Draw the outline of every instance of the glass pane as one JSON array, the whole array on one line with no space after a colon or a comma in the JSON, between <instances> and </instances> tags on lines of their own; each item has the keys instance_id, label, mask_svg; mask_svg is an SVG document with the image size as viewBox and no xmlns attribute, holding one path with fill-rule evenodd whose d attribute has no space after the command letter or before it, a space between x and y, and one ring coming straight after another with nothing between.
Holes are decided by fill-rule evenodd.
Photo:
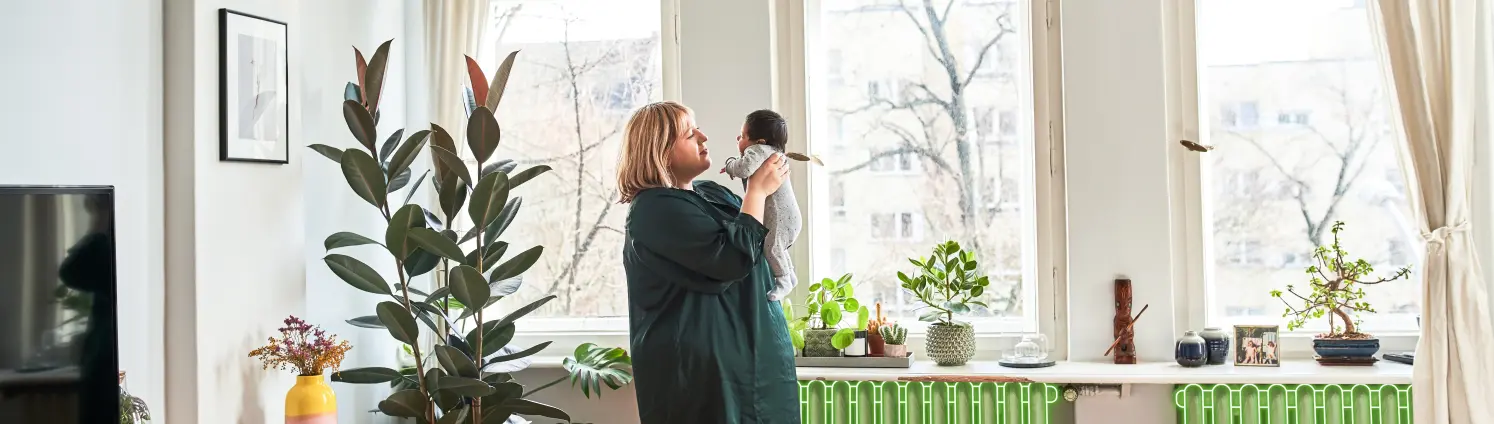
<instances>
[{"instance_id":1,"label":"glass pane","mask_svg":"<svg viewBox=\"0 0 1494 424\"><path fill-rule=\"evenodd\" d=\"M1341 248L1373 265L1377 275L1392 275L1398 267L1412 266L1411 278L1363 288L1376 313L1361 313L1363 332L1414 330L1419 309L1420 238L1411 217L1395 146L1396 138L1380 64L1375 54L1365 3L1348 0L1199 0L1198 14L1201 108L1208 143L1218 148L1203 155L1207 252L1210 323L1216 325L1286 323L1282 315L1288 306L1269 293L1293 285L1303 296L1311 293L1306 269L1315 263L1313 248L1333 243L1333 222L1346 222ZM1328 330L1328 318L1308 320L1307 332ZM1289 292L1283 295L1298 309L1307 306Z\"/></svg>"},{"instance_id":2,"label":"glass pane","mask_svg":"<svg viewBox=\"0 0 1494 424\"><path fill-rule=\"evenodd\" d=\"M521 212L501 238L511 244L507 257L537 244L545 247L541 260L524 275L525 284L508 305L520 305L552 293L559 297L529 316L540 317L626 316L625 284L619 259L623 243L621 229L628 209L618 204L614 174L621 133L631 111L647 103L662 100L659 1L647 0L547 0L543 1L494 1L493 17L482 44L478 60L491 76L508 52L520 50L497 115L504 137L495 158L518 160L520 169L543 164L555 169L521 186L513 195L523 198Z\"/></svg>"},{"instance_id":3,"label":"glass pane","mask_svg":"<svg viewBox=\"0 0 1494 424\"><path fill-rule=\"evenodd\" d=\"M895 273L915 271L907 259L926 256L937 243L952 239L973 250L993 284L982 297L992 308L970 317L977 319L1008 317L1031 323L1031 277L1036 258L1022 246L1029 246L1036 222L1022 205L1033 201L1033 109L1031 95L1030 3L1025 0L941 0L899 3L882 0L827 0L820 2L818 38L811 41L811 57L833 56L833 62L812 68L829 75L811 79L810 109L813 150L827 151L833 141L844 140L813 178L830 178L835 213L813 213L806 229L815 233L814 277L833 277L830 273L843 269L856 274L860 301L881 301L885 312L901 319L916 319L919 302L901 290ZM832 201L818 194L813 204L827 209ZM1009 196L1022 201L1009 204L993 200Z\"/></svg>"}]
</instances>

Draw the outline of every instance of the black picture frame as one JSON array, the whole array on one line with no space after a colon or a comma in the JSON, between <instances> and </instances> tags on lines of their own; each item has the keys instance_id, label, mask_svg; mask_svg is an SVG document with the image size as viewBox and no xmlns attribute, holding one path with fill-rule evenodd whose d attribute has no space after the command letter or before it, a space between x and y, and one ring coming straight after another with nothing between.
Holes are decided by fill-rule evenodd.
<instances>
[{"instance_id":1,"label":"black picture frame","mask_svg":"<svg viewBox=\"0 0 1494 424\"><path fill-rule=\"evenodd\" d=\"M291 139L289 113L290 86L289 77L289 44L288 26L285 22L221 7L219 11L219 38L218 42L219 58L219 139L220 161L274 164L289 164ZM244 154L242 146L245 142L230 132L238 127L230 122L231 115L241 118L244 111L231 102L230 86L239 81L230 81L230 37L240 33L230 31L231 20L247 19L251 21L238 21L242 25L258 25L254 21L278 25L279 39L274 41L279 43L277 60L279 68L275 79L279 89L275 90L275 101L282 113L272 114L281 120L270 129L279 131L280 140L269 140L281 144L268 149L256 149L270 153L259 156ZM247 140L252 142L261 140Z\"/></svg>"}]
</instances>

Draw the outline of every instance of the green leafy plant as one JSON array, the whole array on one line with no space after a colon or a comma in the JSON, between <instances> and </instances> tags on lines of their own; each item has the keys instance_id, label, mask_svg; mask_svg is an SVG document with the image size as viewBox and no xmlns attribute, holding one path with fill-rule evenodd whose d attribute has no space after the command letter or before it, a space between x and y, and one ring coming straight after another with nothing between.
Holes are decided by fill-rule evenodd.
<instances>
[{"instance_id":1,"label":"green leafy plant","mask_svg":"<svg viewBox=\"0 0 1494 424\"><path fill-rule=\"evenodd\" d=\"M631 373L631 359L623 348L604 347L591 343L584 343L576 348L573 356L564 359L562 364L569 374L523 393L525 397L570 379L572 387L579 386L583 394L588 398L594 393L601 397L601 386L605 385L614 390L631 383L633 377Z\"/></svg>"},{"instance_id":2,"label":"green leafy plant","mask_svg":"<svg viewBox=\"0 0 1494 424\"><path fill-rule=\"evenodd\" d=\"M855 331L867 328L870 312L869 308L861 304L854 296L854 288L851 284L852 274L846 274L836 279L826 278L809 286L805 305L807 313L804 317L793 318L791 302L784 301L783 306L794 346L798 349L804 349L804 340L803 331L807 329L834 329L846 318L846 314L855 314L856 324L853 328L841 328L832 336L831 343L835 349L844 349L855 341Z\"/></svg>"},{"instance_id":3,"label":"green leafy plant","mask_svg":"<svg viewBox=\"0 0 1494 424\"><path fill-rule=\"evenodd\" d=\"M1310 278L1309 285L1311 291L1305 295L1297 293L1295 285L1288 285L1286 293L1295 297L1300 308L1283 296L1282 290L1272 290L1271 296L1282 300L1286 307L1283 317L1292 317L1287 326L1289 331L1303 327L1308 319L1319 319L1328 315L1330 331L1317 337L1331 339L1364 339L1372 336L1358 331L1357 312L1376 312L1367 302L1361 301L1365 296L1363 286L1382 284L1409 276L1410 267L1401 268L1388 278L1372 279L1366 276L1374 272L1373 267L1363 259L1345 259L1350 254L1342 249L1339 235L1344 226L1344 222L1335 222L1332 227L1333 241L1330 246L1318 246L1312 255L1317 263L1305 269ZM1342 321L1342 328L1337 322Z\"/></svg>"},{"instance_id":4,"label":"green leafy plant","mask_svg":"<svg viewBox=\"0 0 1494 424\"><path fill-rule=\"evenodd\" d=\"M356 384L390 384L396 392L378 404L378 411L390 416L410 418L421 424L500 423L517 414L569 420L567 412L526 398L524 388L511 374L528 366L530 358L552 344L548 341L530 347L512 346L518 320L556 298L551 294L514 309L496 319L485 314L489 307L520 289L521 275L537 262L543 250L539 245L513 253L508 242L498 239L511 225L522 203L513 191L551 168L541 165L518 171L516 161L493 157L501 138L495 114L518 52L508 54L491 82L472 58L466 57L470 83L465 141L477 165L471 170L459 155L455 137L436 124L405 136L403 130L394 131L382 144L376 129L391 39L381 44L369 60L355 49L357 82L347 84L342 109L347 125L359 146L343 150L319 143L308 147L338 164L350 188L388 223L385 233L374 238L343 231L327 236L325 262L334 274L356 289L388 298L376 305L375 314L347 320L354 326L381 329L408 347L415 366L399 369L368 367L342 370L333 374L332 381ZM372 265L345 254L329 252L363 245L377 245L393 257L395 281L392 287ZM439 210L428 210L410 201L429 176L438 196ZM446 271L428 293L411 286L414 278L430 273L439 266ZM413 179L411 166L427 146L436 160L431 170ZM601 362L595 362L589 355L575 359L577 364L614 370L618 354L608 351ZM458 218L465 215L474 226L464 232L454 227ZM607 385L624 382L613 375ZM404 188L403 201L395 194Z\"/></svg>"},{"instance_id":5,"label":"green leafy plant","mask_svg":"<svg viewBox=\"0 0 1494 424\"><path fill-rule=\"evenodd\" d=\"M124 372L120 371L119 376L120 386L119 395L120 415L118 420L120 424L145 424L152 420L147 404L141 398L134 396L127 392L124 386Z\"/></svg>"},{"instance_id":6,"label":"green leafy plant","mask_svg":"<svg viewBox=\"0 0 1494 424\"><path fill-rule=\"evenodd\" d=\"M989 308L983 301L976 300L984 293L989 284L988 277L980 274L974 252L963 250L956 241L948 241L935 247L930 258L909 259L918 269L916 275L910 276L902 272L897 273L903 287L932 310L919 315L920 321L949 325L965 325L954 320L954 315L969 313L974 306Z\"/></svg>"},{"instance_id":7,"label":"green leafy plant","mask_svg":"<svg viewBox=\"0 0 1494 424\"><path fill-rule=\"evenodd\" d=\"M886 344L893 345L904 345L906 340L907 333L907 329L896 323L891 323L889 324L884 324L879 327L879 331Z\"/></svg>"}]
</instances>

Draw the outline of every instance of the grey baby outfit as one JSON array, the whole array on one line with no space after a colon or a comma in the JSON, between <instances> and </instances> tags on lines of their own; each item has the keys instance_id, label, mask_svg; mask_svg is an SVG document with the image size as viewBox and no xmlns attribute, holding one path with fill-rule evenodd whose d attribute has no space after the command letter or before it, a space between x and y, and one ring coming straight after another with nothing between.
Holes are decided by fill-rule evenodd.
<instances>
[{"instance_id":1,"label":"grey baby outfit","mask_svg":"<svg viewBox=\"0 0 1494 424\"><path fill-rule=\"evenodd\" d=\"M769 292L769 300L778 301L785 297L797 283L793 265L788 252L789 247L793 244L801 230L802 217L791 185L786 182L773 193L767 196L764 207L764 224L768 231L764 246L764 250L775 280L775 288ZM782 152L766 144L755 144L745 149L741 158L728 158L723 172L735 178L746 179L755 173L758 168L774 154Z\"/></svg>"}]
</instances>

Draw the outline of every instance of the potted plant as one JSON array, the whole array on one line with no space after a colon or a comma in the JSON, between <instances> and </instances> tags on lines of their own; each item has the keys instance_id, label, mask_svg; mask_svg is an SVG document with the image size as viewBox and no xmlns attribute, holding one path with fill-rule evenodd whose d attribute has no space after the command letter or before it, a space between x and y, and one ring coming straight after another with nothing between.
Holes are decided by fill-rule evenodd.
<instances>
[{"instance_id":1,"label":"potted plant","mask_svg":"<svg viewBox=\"0 0 1494 424\"><path fill-rule=\"evenodd\" d=\"M880 327L887 321L882 312L881 304L878 301L875 305L875 318L868 322L866 329L867 331L868 356L879 357L884 356L885 341L880 332Z\"/></svg>"},{"instance_id":2,"label":"potted plant","mask_svg":"<svg viewBox=\"0 0 1494 424\"><path fill-rule=\"evenodd\" d=\"M879 332L885 343L884 350L884 356L889 357L897 358L907 356L907 352L905 344L907 332L907 329L896 323L891 323L879 326Z\"/></svg>"},{"instance_id":3,"label":"potted plant","mask_svg":"<svg viewBox=\"0 0 1494 424\"><path fill-rule=\"evenodd\" d=\"M954 315L969 313L973 307L989 308L984 302L977 300L984 292L989 284L988 276L981 275L973 252L963 250L957 242L949 241L935 246L931 258L909 259L919 269L913 277L899 271L898 275L904 289L913 295L931 309L919 316L920 321L931 322L926 341L926 353L940 366L962 365L974 356L975 348L973 328L970 324L954 320Z\"/></svg>"},{"instance_id":4,"label":"potted plant","mask_svg":"<svg viewBox=\"0 0 1494 424\"><path fill-rule=\"evenodd\" d=\"M1344 222L1335 222L1332 228L1333 240L1331 246L1319 246L1312 255L1317 263L1305 269L1310 278L1308 293L1299 293L1294 285L1288 285L1286 292L1297 299L1291 300L1284 298L1282 290L1272 290L1271 295L1282 300L1287 307L1282 317L1292 317L1287 326L1289 331L1304 327L1306 320L1328 316L1330 332L1316 335L1313 348L1320 357L1346 357L1357 358L1372 357L1379 349L1378 339L1369 334L1360 332L1357 312L1376 312L1367 302L1363 302L1364 294L1363 287L1390 282L1409 276L1410 267L1401 268L1391 277L1376 279L1368 276L1375 271L1364 259L1347 259L1348 253L1342 249L1339 235L1344 226Z\"/></svg>"},{"instance_id":5,"label":"potted plant","mask_svg":"<svg viewBox=\"0 0 1494 424\"><path fill-rule=\"evenodd\" d=\"M144 424L149 423L152 419L147 405L143 400L130 394L125 387L125 371L118 372L120 388L119 398L120 408L119 424Z\"/></svg>"},{"instance_id":6,"label":"potted plant","mask_svg":"<svg viewBox=\"0 0 1494 424\"><path fill-rule=\"evenodd\" d=\"M250 351L248 356L260 359L265 369L274 368L296 372L296 383L287 393L285 399L285 412L287 422L301 421L308 422L336 419L336 396L322 374L325 370L338 368L346 353L352 348L348 341L337 339L336 335L329 334L320 328L294 316L290 316L283 321L284 326L278 329L282 337L270 337L267 345Z\"/></svg>"},{"instance_id":7,"label":"potted plant","mask_svg":"<svg viewBox=\"0 0 1494 424\"><path fill-rule=\"evenodd\" d=\"M789 323L791 332L796 348L802 349L803 357L841 357L841 352L854 341L857 329L865 329L869 316L869 310L854 298L854 290L851 284L852 274L846 274L837 279L824 278L821 282L812 284L808 289L809 293L806 300L806 316L796 318L801 324ZM839 324L845 319L846 314L854 314L857 324L852 328L838 328Z\"/></svg>"}]
</instances>

